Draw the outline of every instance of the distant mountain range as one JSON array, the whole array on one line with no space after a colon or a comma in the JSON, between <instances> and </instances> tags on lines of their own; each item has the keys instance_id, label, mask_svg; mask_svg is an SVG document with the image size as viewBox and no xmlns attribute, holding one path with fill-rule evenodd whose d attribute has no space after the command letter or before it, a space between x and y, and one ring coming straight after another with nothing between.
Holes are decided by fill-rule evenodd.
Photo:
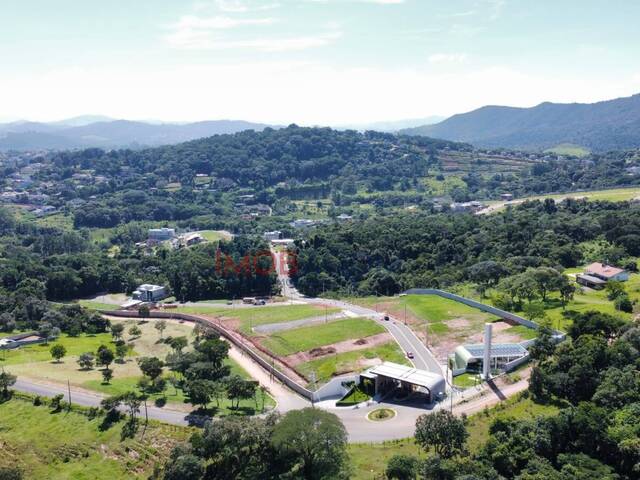
<instances>
[{"instance_id":1,"label":"distant mountain range","mask_svg":"<svg viewBox=\"0 0 640 480\"><path fill-rule=\"evenodd\" d=\"M470 112L455 115L439 123L401 130L401 134L420 135L470 143L477 146L494 148L499 147L530 150L540 150L554 147L560 144L574 144L596 151L619 150L640 147L640 94L629 97L589 104L560 104L546 102L531 108L519 108L500 106L486 106Z\"/></svg>"},{"instance_id":2,"label":"distant mountain range","mask_svg":"<svg viewBox=\"0 0 640 480\"><path fill-rule=\"evenodd\" d=\"M334 128L341 129L352 129L360 131L370 130L384 132L396 132L400 130L414 127L430 125L443 121L446 117L440 116L431 116L417 119L407 119L391 121L382 121L366 123L354 124L338 125Z\"/></svg>"},{"instance_id":3,"label":"distant mountain range","mask_svg":"<svg viewBox=\"0 0 640 480\"><path fill-rule=\"evenodd\" d=\"M47 123L29 122L25 121L0 124L0 150L61 149L68 149L90 147L99 147L106 148L155 146L173 144L214 135L235 133L246 130L261 131L269 125L233 120L219 120L180 124L174 123L158 123L117 120L99 116L82 116L66 120Z\"/></svg>"}]
</instances>

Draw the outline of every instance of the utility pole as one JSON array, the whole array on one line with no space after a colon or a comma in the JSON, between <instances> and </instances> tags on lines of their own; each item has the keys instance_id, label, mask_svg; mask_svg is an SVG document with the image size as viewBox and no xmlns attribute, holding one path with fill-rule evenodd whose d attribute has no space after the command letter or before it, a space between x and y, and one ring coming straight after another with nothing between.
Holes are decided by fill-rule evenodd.
<instances>
[{"instance_id":1,"label":"utility pole","mask_svg":"<svg viewBox=\"0 0 640 480\"><path fill-rule=\"evenodd\" d=\"M325 305L325 324L328 323L328 310L327 310L328 308L326 304Z\"/></svg>"},{"instance_id":2,"label":"utility pole","mask_svg":"<svg viewBox=\"0 0 640 480\"><path fill-rule=\"evenodd\" d=\"M70 411L71 407L71 395L70 382L68 378L68 411Z\"/></svg>"},{"instance_id":3,"label":"utility pole","mask_svg":"<svg viewBox=\"0 0 640 480\"><path fill-rule=\"evenodd\" d=\"M405 327L407 324L407 305L405 300L404 309L404 321Z\"/></svg>"},{"instance_id":4,"label":"utility pole","mask_svg":"<svg viewBox=\"0 0 640 480\"><path fill-rule=\"evenodd\" d=\"M310 380L314 387L314 394L317 389L316 379L316 375L315 371L312 371L310 374ZM312 405L313 408L315 405L313 394L311 399Z\"/></svg>"}]
</instances>

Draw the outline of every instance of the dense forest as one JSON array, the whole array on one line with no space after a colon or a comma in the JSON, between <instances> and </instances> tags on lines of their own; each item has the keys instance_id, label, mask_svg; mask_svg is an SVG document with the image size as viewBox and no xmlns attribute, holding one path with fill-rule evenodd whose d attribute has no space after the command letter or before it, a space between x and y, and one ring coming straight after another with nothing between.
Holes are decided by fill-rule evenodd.
<instances>
[{"instance_id":1,"label":"dense forest","mask_svg":"<svg viewBox=\"0 0 640 480\"><path fill-rule=\"evenodd\" d=\"M394 294L413 287L445 287L468 280L477 281L480 276L473 267L487 261L499 262L499 267L494 273L496 282L504 277L522 272L531 267L554 267L558 270L579 265L584 259L582 244L599 239L606 241L599 254L600 259L616 264L640 253L640 210L638 206L625 203L590 202L579 200L570 200L556 204L553 200L527 202L495 215L430 215L418 213L375 217L359 223L329 225L316 229L302 241L297 242L297 270L294 280L302 292L312 295L328 292L370 294Z\"/></svg>"}]
</instances>

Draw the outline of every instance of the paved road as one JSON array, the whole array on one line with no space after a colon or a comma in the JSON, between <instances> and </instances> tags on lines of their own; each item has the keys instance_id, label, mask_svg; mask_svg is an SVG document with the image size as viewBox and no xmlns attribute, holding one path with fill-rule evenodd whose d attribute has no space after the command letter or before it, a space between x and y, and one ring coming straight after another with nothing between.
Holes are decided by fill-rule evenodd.
<instances>
[{"instance_id":1,"label":"paved road","mask_svg":"<svg viewBox=\"0 0 640 480\"><path fill-rule=\"evenodd\" d=\"M411 352L415 355L412 360L414 367L443 375L442 367L431 352L409 327L396 319L388 321L383 320L384 315L372 309L348 303L343 301L319 298L308 298L299 293L290 283L286 264L278 253L274 251L275 264L283 295L289 298L315 304L319 304L339 308L353 312L359 316L366 317L375 320L386 328L405 352Z\"/></svg>"}]
</instances>

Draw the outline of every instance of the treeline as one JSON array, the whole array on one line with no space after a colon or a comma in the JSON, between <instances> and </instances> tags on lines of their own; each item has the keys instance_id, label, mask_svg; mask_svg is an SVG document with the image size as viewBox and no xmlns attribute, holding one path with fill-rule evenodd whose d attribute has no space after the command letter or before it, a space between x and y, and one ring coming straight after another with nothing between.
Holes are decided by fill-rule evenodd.
<instances>
[{"instance_id":1,"label":"treeline","mask_svg":"<svg viewBox=\"0 0 640 480\"><path fill-rule=\"evenodd\" d=\"M295 284L305 294L316 295L326 292L354 293L365 295L389 295L414 287L445 287L468 280L492 286L504 278L524 272L529 268L550 267L559 271L582 264L584 257L582 243L602 239L607 246L602 249L600 261L616 264L638 254L640 237L640 207L626 203L591 202L570 200L557 204L552 200L527 203L493 215L428 215L419 213L372 217L362 222L329 225L317 228L302 241L297 243L297 270L294 275Z\"/></svg>"}]
</instances>

